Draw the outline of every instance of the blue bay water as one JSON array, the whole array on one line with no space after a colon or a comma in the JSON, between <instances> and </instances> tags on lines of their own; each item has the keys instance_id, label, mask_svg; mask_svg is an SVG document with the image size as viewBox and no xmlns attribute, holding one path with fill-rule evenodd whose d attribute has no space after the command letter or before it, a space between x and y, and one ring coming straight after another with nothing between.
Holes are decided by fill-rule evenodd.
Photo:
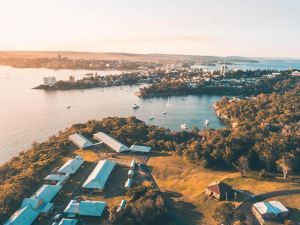
<instances>
[{"instance_id":1,"label":"blue bay water","mask_svg":"<svg viewBox=\"0 0 300 225\"><path fill-rule=\"evenodd\" d=\"M112 116L134 116L149 123L175 130L180 130L180 125L185 123L191 128L196 125L200 129L204 127L204 121L208 118L211 127L216 128L225 127L224 123L217 118L211 105L223 96L210 95L194 96L185 96L187 100L181 100L182 96L174 97L170 97L170 102L171 106L167 108L167 98L154 98L150 101L141 99L135 96L134 92L138 90L140 86L131 86L89 89L85 90L76 90L48 92L41 90L34 90L31 88L41 83L44 76L55 76L58 80L63 79L67 79L70 75L74 75L77 79L82 77L90 71L80 70L19 69L4 66L0 66L0 163L3 163L20 152L29 148L33 141L42 141L75 123L83 123L89 120L94 119L99 120L105 117ZM240 65L242 69L276 69L280 70L289 68L291 65L295 68L300 68L300 61L263 61L258 64L244 64ZM121 73L118 71L96 71L100 74L116 74ZM132 105L136 103L141 107L137 110L133 110ZM150 122L148 118L153 115L155 119ZM167 111L167 115L162 115L162 111ZM70 105L70 109L65 108Z\"/></svg>"}]
</instances>

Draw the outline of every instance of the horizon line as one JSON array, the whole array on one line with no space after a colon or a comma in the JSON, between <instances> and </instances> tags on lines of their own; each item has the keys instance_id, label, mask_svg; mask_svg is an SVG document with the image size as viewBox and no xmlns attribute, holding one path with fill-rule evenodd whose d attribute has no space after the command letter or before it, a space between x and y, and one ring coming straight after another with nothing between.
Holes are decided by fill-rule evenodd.
<instances>
[{"instance_id":1,"label":"horizon line","mask_svg":"<svg viewBox=\"0 0 300 225\"><path fill-rule=\"evenodd\" d=\"M140 53L132 52L128 52L108 51L102 51L104 52L98 51L88 51L68 50L4 50L0 49L0 53L7 52L31 52L36 53L49 52L56 53L54 52L61 53L78 53L103 54L118 54L139 55L145 55L143 56L150 55L168 55L179 56L208 57L218 57L222 58L237 57L246 58L251 59L249 58L256 59L283 59L300 60L300 57L290 57L270 56L254 56L234 55L223 55L225 56L219 55L211 55L191 54L171 53L165 53L159 52L161 53L156 52Z\"/></svg>"}]
</instances>

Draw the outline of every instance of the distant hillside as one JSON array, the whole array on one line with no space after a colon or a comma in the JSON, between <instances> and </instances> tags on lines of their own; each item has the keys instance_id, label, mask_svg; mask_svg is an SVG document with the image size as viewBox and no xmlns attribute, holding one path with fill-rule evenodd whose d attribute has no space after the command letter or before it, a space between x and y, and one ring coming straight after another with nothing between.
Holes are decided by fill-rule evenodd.
<instances>
[{"instance_id":1,"label":"distant hillside","mask_svg":"<svg viewBox=\"0 0 300 225\"><path fill-rule=\"evenodd\" d=\"M66 57L72 59L80 59L91 60L89 59L98 60L124 60L129 61L152 62L156 62L156 61L164 63L187 61L212 62L211 61L219 62L217 61L226 62L234 62L238 61L257 62L257 61L250 58L240 57L229 57L207 56L184 55L170 54L144 54L122 53L108 53L86 52L74 52L52 51L0 51L0 59L15 58L31 59L42 58L57 58L59 54L62 57Z\"/></svg>"}]
</instances>

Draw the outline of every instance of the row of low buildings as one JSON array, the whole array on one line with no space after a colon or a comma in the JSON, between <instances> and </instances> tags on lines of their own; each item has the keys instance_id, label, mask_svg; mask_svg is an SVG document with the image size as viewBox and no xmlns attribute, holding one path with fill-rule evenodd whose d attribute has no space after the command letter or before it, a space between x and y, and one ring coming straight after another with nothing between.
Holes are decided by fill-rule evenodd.
<instances>
[{"instance_id":1,"label":"row of low buildings","mask_svg":"<svg viewBox=\"0 0 300 225\"><path fill-rule=\"evenodd\" d=\"M40 216L48 216L50 212L52 212L54 205L52 201L62 188L69 178L77 172L84 162L83 157L77 156L74 158L69 160L54 173L47 175L44 179L44 184L29 198L24 199L19 210L14 213L4 225L30 225ZM103 192L106 183L116 164L116 162L109 160L100 160L92 172L88 177L82 186L83 192ZM106 206L106 202L96 201L83 201L71 200L63 212L69 217L76 216L101 216ZM151 151L151 147L137 145L133 145L129 148L123 144L103 132L99 132L94 134L94 138L100 142L95 144L102 144L119 153L129 151L147 153ZM84 149L95 145L82 135L80 134L74 134L69 136L69 140L73 142L77 147ZM132 177L134 173L135 161L133 160L131 164L131 168L128 173L128 180L124 186L130 187L132 182ZM58 224L70 224L72 225L77 223L77 219L64 219Z\"/></svg>"},{"instance_id":2,"label":"row of low buildings","mask_svg":"<svg viewBox=\"0 0 300 225\"><path fill-rule=\"evenodd\" d=\"M136 152L141 152L146 153L151 151L151 147L137 145L133 145L129 148L125 145L106 134L102 132L99 132L93 135L94 139L98 141L98 143L94 144L82 135L80 134L74 134L69 136L69 140L73 142L76 146L82 149L85 149L95 145L100 145L104 145L110 149L118 153L131 151ZM94 193L100 193L104 191L107 182L117 164L115 161L109 160L100 160L95 167L83 184L81 188L83 192ZM106 203L101 201L96 201L84 200L86 201L71 200L63 212L64 215L69 218L82 217L101 217L106 207ZM125 183L125 188L126 186L130 187L132 182L132 177L134 173L134 169L136 164L135 160L133 160L130 165L130 169L128 173L128 178L130 181ZM120 210L125 207L127 201L123 200L119 206ZM72 223L76 224L76 221L71 221Z\"/></svg>"},{"instance_id":3,"label":"row of low buildings","mask_svg":"<svg viewBox=\"0 0 300 225\"><path fill-rule=\"evenodd\" d=\"M45 179L45 183L29 198L24 198L21 205L20 209L15 212L9 219L4 225L30 225L36 220L38 216L48 216L50 212L52 212L54 205L52 201L62 188L64 184L72 174L75 174L82 164L84 160L79 156L66 162L62 167L58 169L57 173L48 175Z\"/></svg>"},{"instance_id":4,"label":"row of low buildings","mask_svg":"<svg viewBox=\"0 0 300 225\"><path fill-rule=\"evenodd\" d=\"M135 171L136 161L134 160L132 160L130 165L130 169L128 171L128 178L126 182L125 183L125 189L127 189L131 188L133 181L133 177L135 173Z\"/></svg>"},{"instance_id":5,"label":"row of low buildings","mask_svg":"<svg viewBox=\"0 0 300 225\"><path fill-rule=\"evenodd\" d=\"M147 146L137 145L132 145L128 147L124 144L123 144L112 137L103 132L99 132L95 134L94 133L93 138L99 142L95 144L91 142L81 134L76 134L78 133L69 136L69 140L75 144L78 148L85 149L95 145L99 145L103 144L104 145L110 149L118 153L125 152L133 152L148 153L151 151L151 147Z\"/></svg>"}]
</instances>

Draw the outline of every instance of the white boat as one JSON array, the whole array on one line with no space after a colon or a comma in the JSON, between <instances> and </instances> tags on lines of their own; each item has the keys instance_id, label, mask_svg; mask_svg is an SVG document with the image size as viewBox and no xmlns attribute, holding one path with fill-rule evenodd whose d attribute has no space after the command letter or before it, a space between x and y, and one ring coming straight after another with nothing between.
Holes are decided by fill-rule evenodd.
<instances>
[{"instance_id":1,"label":"white boat","mask_svg":"<svg viewBox=\"0 0 300 225\"><path fill-rule=\"evenodd\" d=\"M153 111L151 115L149 118L149 120L154 120Z\"/></svg>"},{"instance_id":2,"label":"white boat","mask_svg":"<svg viewBox=\"0 0 300 225\"><path fill-rule=\"evenodd\" d=\"M205 126L208 127L209 125L209 120L206 119L205 122Z\"/></svg>"},{"instance_id":3,"label":"white boat","mask_svg":"<svg viewBox=\"0 0 300 225\"><path fill-rule=\"evenodd\" d=\"M187 124L181 124L180 128L183 130L189 129L188 128Z\"/></svg>"},{"instance_id":4,"label":"white boat","mask_svg":"<svg viewBox=\"0 0 300 225\"><path fill-rule=\"evenodd\" d=\"M163 111L162 114L162 115L166 115L167 113L167 111Z\"/></svg>"},{"instance_id":5,"label":"white boat","mask_svg":"<svg viewBox=\"0 0 300 225\"><path fill-rule=\"evenodd\" d=\"M187 100L187 98L181 98L181 100Z\"/></svg>"},{"instance_id":6,"label":"white boat","mask_svg":"<svg viewBox=\"0 0 300 225\"><path fill-rule=\"evenodd\" d=\"M170 98L168 96L167 107L171 106L170 102Z\"/></svg>"},{"instance_id":7,"label":"white boat","mask_svg":"<svg viewBox=\"0 0 300 225\"><path fill-rule=\"evenodd\" d=\"M131 107L134 109L138 109L140 106L136 104L135 104Z\"/></svg>"}]
</instances>

